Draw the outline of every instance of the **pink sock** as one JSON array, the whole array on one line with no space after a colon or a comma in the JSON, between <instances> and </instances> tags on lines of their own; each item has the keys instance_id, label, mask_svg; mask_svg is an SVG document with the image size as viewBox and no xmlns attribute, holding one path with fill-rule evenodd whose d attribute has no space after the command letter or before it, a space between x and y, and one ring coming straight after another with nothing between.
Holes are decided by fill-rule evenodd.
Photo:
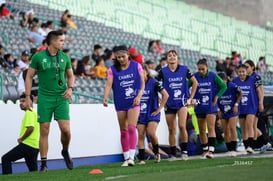
<instances>
[{"instance_id":1,"label":"pink sock","mask_svg":"<svg viewBox=\"0 0 273 181\"><path fill-rule=\"evenodd\" d=\"M129 151L129 134L128 130L121 130L121 143L123 152L125 152Z\"/></svg>"},{"instance_id":2,"label":"pink sock","mask_svg":"<svg viewBox=\"0 0 273 181\"><path fill-rule=\"evenodd\" d=\"M132 125L128 125L129 139L129 148L132 149L136 149L137 142L136 127L137 126Z\"/></svg>"}]
</instances>

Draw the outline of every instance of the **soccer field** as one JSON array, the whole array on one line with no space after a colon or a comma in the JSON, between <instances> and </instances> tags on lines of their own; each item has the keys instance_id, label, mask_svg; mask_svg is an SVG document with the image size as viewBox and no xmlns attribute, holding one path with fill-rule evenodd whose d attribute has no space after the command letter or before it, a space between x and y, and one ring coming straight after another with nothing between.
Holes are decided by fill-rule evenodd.
<instances>
[{"instance_id":1,"label":"soccer field","mask_svg":"<svg viewBox=\"0 0 273 181\"><path fill-rule=\"evenodd\" d=\"M43 180L74 181L85 181L90 180L94 181L99 180L127 180L134 181L138 180L145 181L157 180L162 181L168 180L177 181L185 180L188 181L192 180L213 181L213 180L228 181L241 180L239 181L249 180L272 180L272 168L273 158L216 158L218 159L204 160L199 159L184 161L175 161L171 162L163 159L160 163L155 163L151 160L146 162L146 165L136 165L133 167L120 167L121 163L107 164L92 166L88 166L78 167L71 171L66 169L60 170L51 170L46 173L28 173L0 176L0 180L18 180L22 181L37 180ZM94 169L100 169L104 173L92 175L88 173Z\"/></svg>"}]
</instances>

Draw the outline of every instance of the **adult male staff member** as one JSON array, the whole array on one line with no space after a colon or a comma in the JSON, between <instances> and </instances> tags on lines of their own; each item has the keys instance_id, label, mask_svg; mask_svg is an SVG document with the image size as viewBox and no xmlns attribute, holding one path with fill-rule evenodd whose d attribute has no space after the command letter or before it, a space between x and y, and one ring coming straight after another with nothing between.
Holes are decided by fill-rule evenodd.
<instances>
[{"instance_id":1,"label":"adult male staff member","mask_svg":"<svg viewBox=\"0 0 273 181\"><path fill-rule=\"evenodd\" d=\"M48 138L50 126L50 122L54 113L54 120L57 120L61 133L61 142L63 147L62 154L68 169L73 169L73 162L69 155L68 151L71 135L70 131L69 112L69 98L71 98L74 84L74 78L70 58L60 50L63 48L65 39L64 35L59 31L51 31L46 38L48 46L46 50L36 53L32 58L28 71L25 84L26 89L25 90L27 98L26 100L27 106L31 106L31 101L29 97L31 90L33 76L37 73L39 82L38 95L38 99L37 103L38 107L38 121L40 124L40 152L42 165L40 171L44 172L48 171L46 161L47 161L48 143Z\"/></svg>"},{"instance_id":2,"label":"adult male staff member","mask_svg":"<svg viewBox=\"0 0 273 181\"><path fill-rule=\"evenodd\" d=\"M37 163L37 159L39 151L39 144L40 130L39 125L37 121L37 113L34 109L28 110L25 105L26 96L23 93L20 97L20 106L21 110L25 111L21 126L20 135L19 133L19 138L17 139L18 145L2 156L2 174L12 174L12 162L13 162L22 158L24 158L28 167L29 171L37 171L38 168ZM33 96L29 98L33 99Z\"/></svg>"}]
</instances>

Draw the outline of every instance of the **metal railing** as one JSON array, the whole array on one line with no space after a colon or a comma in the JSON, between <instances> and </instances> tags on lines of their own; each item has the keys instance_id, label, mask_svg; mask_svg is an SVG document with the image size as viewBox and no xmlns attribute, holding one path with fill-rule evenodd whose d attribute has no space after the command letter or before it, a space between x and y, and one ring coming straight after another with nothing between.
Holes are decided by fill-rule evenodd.
<instances>
[{"instance_id":1,"label":"metal railing","mask_svg":"<svg viewBox=\"0 0 273 181\"><path fill-rule=\"evenodd\" d=\"M75 99L73 103L78 104L79 102L79 97L83 97L89 99L91 99L103 102L103 98L101 97L93 96L89 95L74 91L73 94L75 97ZM113 104L113 100L111 100L107 101L111 104Z\"/></svg>"}]
</instances>

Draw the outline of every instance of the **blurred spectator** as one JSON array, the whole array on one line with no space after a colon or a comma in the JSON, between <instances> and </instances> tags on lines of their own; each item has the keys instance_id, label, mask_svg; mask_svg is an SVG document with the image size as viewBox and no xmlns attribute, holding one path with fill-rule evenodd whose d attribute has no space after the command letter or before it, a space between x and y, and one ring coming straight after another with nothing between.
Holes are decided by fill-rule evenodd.
<instances>
[{"instance_id":1,"label":"blurred spectator","mask_svg":"<svg viewBox=\"0 0 273 181\"><path fill-rule=\"evenodd\" d=\"M5 52L4 48L0 43L0 66L4 67L5 60L4 59L4 52Z\"/></svg>"},{"instance_id":2,"label":"blurred spectator","mask_svg":"<svg viewBox=\"0 0 273 181\"><path fill-rule=\"evenodd\" d=\"M5 3L2 3L0 7L0 17L5 17L12 18L13 20L14 17L10 12Z\"/></svg>"},{"instance_id":3,"label":"blurred spectator","mask_svg":"<svg viewBox=\"0 0 273 181\"><path fill-rule=\"evenodd\" d=\"M244 59L241 54L238 54L238 58L239 64L240 66L242 64Z\"/></svg>"},{"instance_id":4,"label":"blurred spectator","mask_svg":"<svg viewBox=\"0 0 273 181\"><path fill-rule=\"evenodd\" d=\"M148 52L154 54L152 55L156 56L158 51L157 50L157 46L156 41L152 40L151 40L148 45Z\"/></svg>"},{"instance_id":5,"label":"blurred spectator","mask_svg":"<svg viewBox=\"0 0 273 181\"><path fill-rule=\"evenodd\" d=\"M66 9L63 13L60 20L61 25L62 23L66 23L67 21L67 16L70 14L68 9Z\"/></svg>"},{"instance_id":6,"label":"blurred spectator","mask_svg":"<svg viewBox=\"0 0 273 181\"><path fill-rule=\"evenodd\" d=\"M71 58L71 63L74 76L75 74L76 76L76 71L78 63L77 59L73 58Z\"/></svg>"},{"instance_id":7,"label":"blurred spectator","mask_svg":"<svg viewBox=\"0 0 273 181\"><path fill-rule=\"evenodd\" d=\"M4 63L4 67L9 68L11 70L15 67L16 63L17 62L13 60L15 59L13 59L12 54L5 54L4 57L5 62Z\"/></svg>"},{"instance_id":8,"label":"blurred spectator","mask_svg":"<svg viewBox=\"0 0 273 181\"><path fill-rule=\"evenodd\" d=\"M164 52L162 47L161 46L161 40L157 40L155 41L156 43L157 53L162 54L164 53L162 52Z\"/></svg>"},{"instance_id":9,"label":"blurred spectator","mask_svg":"<svg viewBox=\"0 0 273 181\"><path fill-rule=\"evenodd\" d=\"M232 80L237 76L236 69L236 65L233 63L231 63L228 68L227 67L226 73L230 80Z\"/></svg>"},{"instance_id":10,"label":"blurred spectator","mask_svg":"<svg viewBox=\"0 0 273 181\"><path fill-rule=\"evenodd\" d=\"M46 23L42 23L40 27L38 29L38 33L44 37L46 37L48 33L47 30L47 24Z\"/></svg>"},{"instance_id":11,"label":"blurred spectator","mask_svg":"<svg viewBox=\"0 0 273 181\"><path fill-rule=\"evenodd\" d=\"M65 35L67 34L67 24L66 23L62 23L61 25L61 29L57 30L60 31ZM66 36L65 37L65 41L67 41L71 43L73 40L73 38Z\"/></svg>"},{"instance_id":12,"label":"blurred spectator","mask_svg":"<svg viewBox=\"0 0 273 181\"><path fill-rule=\"evenodd\" d=\"M109 49L106 53L105 60L104 58L105 62L105 66L108 68L109 68L114 64L114 60L115 56L113 52L110 50Z\"/></svg>"},{"instance_id":13,"label":"blurred spectator","mask_svg":"<svg viewBox=\"0 0 273 181\"><path fill-rule=\"evenodd\" d=\"M231 56L232 54L232 59L231 57L232 62L236 65L239 65L239 60L238 55L236 51L232 51Z\"/></svg>"},{"instance_id":14,"label":"blurred spectator","mask_svg":"<svg viewBox=\"0 0 273 181\"><path fill-rule=\"evenodd\" d=\"M38 49L34 47L30 49L29 61L30 59L31 61L32 56L37 52L38 52Z\"/></svg>"},{"instance_id":15,"label":"blurred spectator","mask_svg":"<svg viewBox=\"0 0 273 181\"><path fill-rule=\"evenodd\" d=\"M264 72L268 71L268 65L266 64L266 60L264 56L260 57L259 56L259 61L257 62L257 66L256 67L257 71Z\"/></svg>"},{"instance_id":16,"label":"blurred spectator","mask_svg":"<svg viewBox=\"0 0 273 181\"><path fill-rule=\"evenodd\" d=\"M91 61L89 56L84 56L81 61L78 61L78 63L76 71L76 75L81 76L84 78L90 77L92 78L96 78L97 76L95 69L91 67Z\"/></svg>"},{"instance_id":17,"label":"blurred spectator","mask_svg":"<svg viewBox=\"0 0 273 181\"><path fill-rule=\"evenodd\" d=\"M138 48L132 47L130 48L129 48L128 52L131 58L131 60L132 60L141 64L142 64L144 60L143 61L143 57L142 54L136 49Z\"/></svg>"},{"instance_id":18,"label":"blurred spectator","mask_svg":"<svg viewBox=\"0 0 273 181\"><path fill-rule=\"evenodd\" d=\"M226 71L231 63L231 58L230 57L226 57L224 64L226 68Z\"/></svg>"},{"instance_id":19,"label":"blurred spectator","mask_svg":"<svg viewBox=\"0 0 273 181\"><path fill-rule=\"evenodd\" d=\"M35 17L34 18L34 13L33 9L32 9L24 13L23 14L23 19L21 21L21 26L24 27L30 27L31 29L32 25L39 25L39 19Z\"/></svg>"},{"instance_id":20,"label":"blurred spectator","mask_svg":"<svg viewBox=\"0 0 273 181\"><path fill-rule=\"evenodd\" d=\"M155 70L158 72L164 67L167 66L167 58L168 57L164 56L160 59L160 61L159 65L157 65Z\"/></svg>"},{"instance_id":21,"label":"blurred spectator","mask_svg":"<svg viewBox=\"0 0 273 181\"><path fill-rule=\"evenodd\" d=\"M154 62L150 60L146 61L145 64L146 64L148 69L149 69L149 72L152 77L156 77L158 74L159 73L155 70L156 66Z\"/></svg>"},{"instance_id":22,"label":"blurred spectator","mask_svg":"<svg viewBox=\"0 0 273 181\"><path fill-rule=\"evenodd\" d=\"M21 59L17 61L17 63L21 71L25 71L23 70L28 69L29 65L30 62L29 57L30 54L28 50L24 50L21 55Z\"/></svg>"},{"instance_id":23,"label":"blurred spectator","mask_svg":"<svg viewBox=\"0 0 273 181\"><path fill-rule=\"evenodd\" d=\"M101 45L97 44L95 44L93 50L93 52L91 56L93 61L96 63L99 58L100 58L101 50L102 49Z\"/></svg>"},{"instance_id":24,"label":"blurred spectator","mask_svg":"<svg viewBox=\"0 0 273 181\"><path fill-rule=\"evenodd\" d=\"M225 72L226 74L226 68L223 60L219 57L218 58L216 61L216 71L219 72Z\"/></svg>"},{"instance_id":25,"label":"blurred spectator","mask_svg":"<svg viewBox=\"0 0 273 181\"><path fill-rule=\"evenodd\" d=\"M107 78L107 70L108 70L104 63L104 61L102 57L98 58L98 59L96 63L95 68L97 74L97 78Z\"/></svg>"},{"instance_id":26,"label":"blurred spectator","mask_svg":"<svg viewBox=\"0 0 273 181\"><path fill-rule=\"evenodd\" d=\"M47 42L45 38L42 42L42 45L36 50L39 52L45 50L47 47Z\"/></svg>"},{"instance_id":27,"label":"blurred spectator","mask_svg":"<svg viewBox=\"0 0 273 181\"><path fill-rule=\"evenodd\" d=\"M154 56L160 55L164 53L163 49L161 45L161 40L153 40L149 42L148 47L148 52L152 53Z\"/></svg>"},{"instance_id":28,"label":"blurred spectator","mask_svg":"<svg viewBox=\"0 0 273 181\"><path fill-rule=\"evenodd\" d=\"M15 64L12 70L11 69L11 74L16 75L14 76L19 76L21 72L21 70L19 66L20 65Z\"/></svg>"},{"instance_id":29,"label":"blurred spectator","mask_svg":"<svg viewBox=\"0 0 273 181\"><path fill-rule=\"evenodd\" d=\"M52 31L54 30L54 25L53 21L50 21L50 20L46 22L46 32L47 34Z\"/></svg>"},{"instance_id":30,"label":"blurred spectator","mask_svg":"<svg viewBox=\"0 0 273 181\"><path fill-rule=\"evenodd\" d=\"M61 17L61 21L60 19L61 24L66 23L64 24L68 24L71 29L77 29L77 27L72 18L72 16L69 11L70 10L66 9Z\"/></svg>"},{"instance_id":31,"label":"blurred spectator","mask_svg":"<svg viewBox=\"0 0 273 181\"><path fill-rule=\"evenodd\" d=\"M42 45L42 43L45 38L41 35L38 33L38 25L32 25L27 40L28 38L28 41L37 45Z\"/></svg>"}]
</instances>

